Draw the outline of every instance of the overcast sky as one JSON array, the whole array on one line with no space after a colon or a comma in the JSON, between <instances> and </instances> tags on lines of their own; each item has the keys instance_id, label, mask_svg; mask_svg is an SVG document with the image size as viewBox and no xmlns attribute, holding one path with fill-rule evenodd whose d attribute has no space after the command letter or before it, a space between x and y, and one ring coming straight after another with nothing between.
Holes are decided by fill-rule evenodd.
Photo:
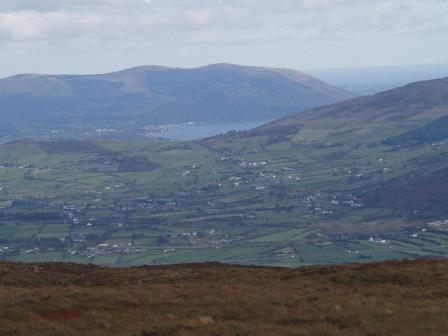
<instances>
[{"instance_id":1,"label":"overcast sky","mask_svg":"<svg viewBox=\"0 0 448 336\"><path fill-rule=\"evenodd\" d=\"M0 0L0 76L29 72L54 73L99 73L144 64L156 64L186 67L222 62L287 67L303 70L315 68L329 68L413 64L448 63L448 0Z\"/></svg>"}]
</instances>

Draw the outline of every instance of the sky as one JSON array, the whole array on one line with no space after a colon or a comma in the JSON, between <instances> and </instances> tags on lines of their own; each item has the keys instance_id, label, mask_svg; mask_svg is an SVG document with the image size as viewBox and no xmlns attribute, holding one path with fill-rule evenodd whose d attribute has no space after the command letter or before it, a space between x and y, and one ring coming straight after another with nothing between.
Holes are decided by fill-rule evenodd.
<instances>
[{"instance_id":1,"label":"sky","mask_svg":"<svg viewBox=\"0 0 448 336\"><path fill-rule=\"evenodd\" d=\"M448 0L0 0L0 77L21 73L102 73L134 66L153 64L183 67L191 67L224 62L242 64L293 68L297 70L415 64L448 63Z\"/></svg>"}]
</instances>

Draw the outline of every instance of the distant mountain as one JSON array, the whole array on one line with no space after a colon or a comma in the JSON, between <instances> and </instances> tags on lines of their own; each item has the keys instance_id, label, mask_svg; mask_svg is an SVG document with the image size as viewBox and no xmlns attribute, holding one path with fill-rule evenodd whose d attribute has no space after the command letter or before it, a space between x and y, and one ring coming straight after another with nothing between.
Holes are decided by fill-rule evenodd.
<instances>
[{"instance_id":1,"label":"distant mountain","mask_svg":"<svg viewBox=\"0 0 448 336\"><path fill-rule=\"evenodd\" d=\"M143 66L107 74L93 75L49 75L27 74L14 76L0 80L0 114L3 126L11 127L41 124L59 125L68 123L81 124L86 123L96 125L140 123L156 124L217 121L246 121L278 118L310 108L354 97L344 90L326 84L310 76L294 70L244 66L228 64L216 64L192 69L185 69L154 66Z\"/></svg>"},{"instance_id":2,"label":"distant mountain","mask_svg":"<svg viewBox=\"0 0 448 336\"><path fill-rule=\"evenodd\" d=\"M316 127L324 127L330 129L337 129L343 127L362 127L380 123L421 122L429 122L448 116L448 78L412 83L402 87L373 95L361 97L312 109L287 117L278 120L249 131L212 138L207 140L210 143L225 141L230 138L241 138L257 136L276 136L281 135L285 137L289 135L290 139L303 128ZM430 129L435 129L433 125L429 125Z\"/></svg>"}]
</instances>

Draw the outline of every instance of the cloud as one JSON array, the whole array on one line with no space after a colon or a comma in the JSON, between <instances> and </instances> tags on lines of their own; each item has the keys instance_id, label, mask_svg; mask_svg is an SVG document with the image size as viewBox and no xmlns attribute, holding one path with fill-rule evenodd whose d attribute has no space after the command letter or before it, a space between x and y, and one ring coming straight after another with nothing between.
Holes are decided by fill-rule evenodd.
<instances>
[{"instance_id":1,"label":"cloud","mask_svg":"<svg viewBox=\"0 0 448 336\"><path fill-rule=\"evenodd\" d=\"M308 36L312 38L328 38L328 36L347 38L355 36L364 36L368 37L382 34L386 31L391 34L409 31L415 33L437 26L445 27L443 15L448 14L448 3L437 0L427 0L423 2L412 2L401 0L240 0L219 0L213 1L195 0L45 0L10 0L0 3L0 35L2 40L20 41L51 40L59 38L69 41L94 37L98 41L107 41L119 38L130 39L136 42L152 39L156 44L158 35L162 37L159 42L164 43L164 36L169 35L176 38L177 43L194 40L194 34L205 35L204 30L221 31L220 36L226 40L226 32L233 35L237 30L242 36L257 33L261 42L266 37L278 32L282 36Z\"/></svg>"},{"instance_id":2,"label":"cloud","mask_svg":"<svg viewBox=\"0 0 448 336\"><path fill-rule=\"evenodd\" d=\"M0 39L16 41L29 41L58 39L64 37L70 37L75 38L79 36L87 34L98 28L102 24L101 19L94 14L84 13L85 14L61 12L52 12L40 13L33 11L21 11L4 14L0 13Z\"/></svg>"},{"instance_id":3,"label":"cloud","mask_svg":"<svg viewBox=\"0 0 448 336\"><path fill-rule=\"evenodd\" d=\"M204 25L210 22L211 14L210 16L210 11L206 9L201 9L203 10L198 10L188 11L187 14L187 21L195 25Z\"/></svg>"},{"instance_id":4,"label":"cloud","mask_svg":"<svg viewBox=\"0 0 448 336\"><path fill-rule=\"evenodd\" d=\"M316 62L324 56L331 59L333 54L341 54L349 47L356 51L364 50L374 55L381 46L390 55L395 47L397 55L410 56L410 40L415 44L416 54L423 51L417 45L425 45L429 38L440 41L440 50L446 50L448 25L448 1L443 0L213 0L0 0L0 55L14 57L13 51L47 55L49 51L73 55L72 63L76 63L81 55L115 55L111 61L126 59L148 62L146 57L150 56L162 63L167 59L175 60L182 55L182 59L190 59L190 63L196 63L207 57L220 61L241 60L248 63L252 59L278 60L295 59L310 63ZM346 56L344 62L350 62L350 56Z\"/></svg>"}]
</instances>

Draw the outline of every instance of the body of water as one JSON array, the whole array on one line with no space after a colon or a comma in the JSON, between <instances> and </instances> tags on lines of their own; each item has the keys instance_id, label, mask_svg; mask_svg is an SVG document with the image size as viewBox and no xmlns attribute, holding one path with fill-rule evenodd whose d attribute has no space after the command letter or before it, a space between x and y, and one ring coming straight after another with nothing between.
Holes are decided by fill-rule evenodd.
<instances>
[{"instance_id":1,"label":"body of water","mask_svg":"<svg viewBox=\"0 0 448 336\"><path fill-rule=\"evenodd\" d=\"M162 132L148 132L148 135L165 138L173 140L187 141L200 139L226 133L229 131L240 131L253 129L270 121L271 120L265 120L263 121L228 123L213 123L191 124L161 126L159 127Z\"/></svg>"}]
</instances>

